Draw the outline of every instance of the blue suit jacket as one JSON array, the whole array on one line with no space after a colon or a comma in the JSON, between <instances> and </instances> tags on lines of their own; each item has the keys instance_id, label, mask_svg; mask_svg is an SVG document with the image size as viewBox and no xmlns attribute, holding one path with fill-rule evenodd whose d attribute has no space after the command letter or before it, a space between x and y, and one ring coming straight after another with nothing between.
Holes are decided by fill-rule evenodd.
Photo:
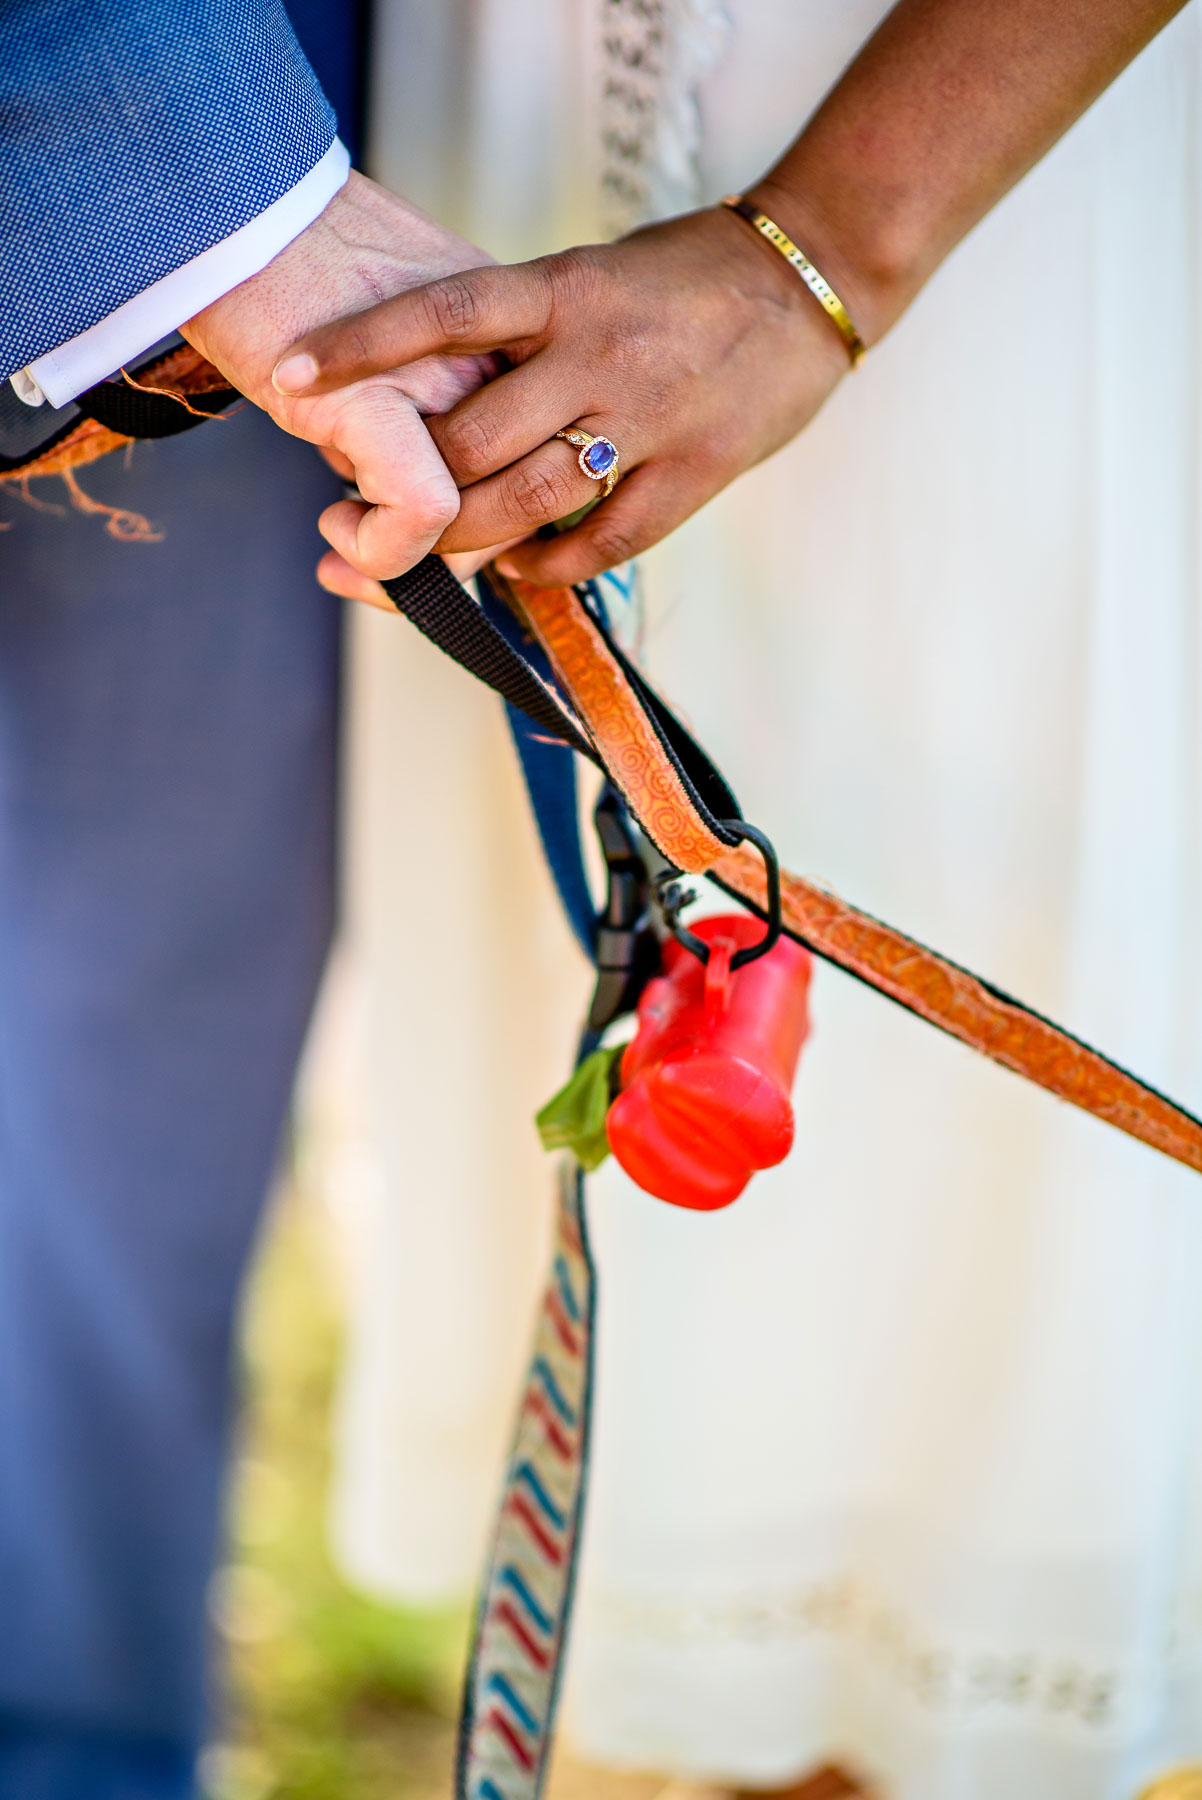
<instances>
[{"instance_id":1,"label":"blue suit jacket","mask_svg":"<svg viewBox=\"0 0 1202 1800\"><path fill-rule=\"evenodd\" d=\"M0 7L0 379L95 323L135 294L245 224L295 184L327 151L338 129L335 114L279 0L4 0ZM349 97L355 88L360 8L353 0L296 0L293 10L304 34L323 52L336 83Z\"/></svg>"}]
</instances>

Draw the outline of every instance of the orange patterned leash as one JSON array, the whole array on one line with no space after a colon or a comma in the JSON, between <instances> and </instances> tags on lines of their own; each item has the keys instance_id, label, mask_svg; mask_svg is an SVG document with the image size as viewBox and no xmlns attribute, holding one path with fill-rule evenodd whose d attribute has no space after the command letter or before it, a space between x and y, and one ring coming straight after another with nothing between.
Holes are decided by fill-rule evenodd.
<instances>
[{"instance_id":1,"label":"orange patterned leash","mask_svg":"<svg viewBox=\"0 0 1202 1800\"><path fill-rule=\"evenodd\" d=\"M977 1051L1065 1100L1202 1174L1202 1122L1088 1046L968 972L813 883L782 872L782 910L785 928L826 958ZM762 909L765 896L763 865L758 856L741 848L727 853L710 872L732 891Z\"/></svg>"},{"instance_id":2,"label":"orange patterned leash","mask_svg":"<svg viewBox=\"0 0 1202 1800\"><path fill-rule=\"evenodd\" d=\"M0 468L0 481L24 488L31 479L66 475L136 441L135 436L88 415L83 416L66 432L14 468ZM137 379L126 376L129 385L148 393L158 394L192 412L191 399L201 395L233 394L225 377L186 342L167 352L139 370Z\"/></svg>"},{"instance_id":3,"label":"orange patterned leash","mask_svg":"<svg viewBox=\"0 0 1202 1800\"><path fill-rule=\"evenodd\" d=\"M539 588L490 576L514 601L543 646L570 701L585 725L610 775L649 837L676 869L699 874L709 869L729 850L698 815L639 698L603 636L571 590Z\"/></svg>"},{"instance_id":4,"label":"orange patterned leash","mask_svg":"<svg viewBox=\"0 0 1202 1800\"><path fill-rule=\"evenodd\" d=\"M782 875L784 926L812 949L988 1058L1202 1174L1202 1122L1085 1044L957 965L841 900L817 884L786 873ZM547 653L614 782L657 847L678 869L708 873L757 908L763 907L765 880L761 858L747 847L727 848L698 814L639 697L603 635L573 592L509 583L508 591Z\"/></svg>"}]
</instances>

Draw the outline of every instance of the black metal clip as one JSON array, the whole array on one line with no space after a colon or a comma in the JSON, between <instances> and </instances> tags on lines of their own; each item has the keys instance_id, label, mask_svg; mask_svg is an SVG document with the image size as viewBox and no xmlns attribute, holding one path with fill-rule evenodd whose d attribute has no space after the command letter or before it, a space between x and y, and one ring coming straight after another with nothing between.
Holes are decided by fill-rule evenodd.
<instances>
[{"instance_id":1,"label":"black metal clip","mask_svg":"<svg viewBox=\"0 0 1202 1800\"><path fill-rule=\"evenodd\" d=\"M763 939L736 952L731 959L731 970L737 970L767 954L779 940L782 930L780 867L774 847L765 834L741 820L722 820L722 825L741 840L752 842L764 858L767 881L767 929ZM655 877L656 894L665 924L670 932L705 965L709 962L710 946L682 923L679 916L683 908L696 898L694 891L680 888L680 871L668 867Z\"/></svg>"}]
</instances>

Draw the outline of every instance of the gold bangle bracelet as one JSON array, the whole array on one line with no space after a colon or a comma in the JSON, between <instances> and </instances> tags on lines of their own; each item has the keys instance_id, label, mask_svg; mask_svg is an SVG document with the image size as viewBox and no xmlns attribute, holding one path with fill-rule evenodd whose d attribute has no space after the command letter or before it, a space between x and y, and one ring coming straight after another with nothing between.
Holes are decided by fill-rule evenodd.
<instances>
[{"instance_id":1,"label":"gold bangle bracelet","mask_svg":"<svg viewBox=\"0 0 1202 1800\"><path fill-rule=\"evenodd\" d=\"M822 306L842 336L854 368L865 353L866 347L839 296L805 254L774 221L741 195L728 195L723 198L722 204L732 210L769 242L789 263Z\"/></svg>"}]
</instances>

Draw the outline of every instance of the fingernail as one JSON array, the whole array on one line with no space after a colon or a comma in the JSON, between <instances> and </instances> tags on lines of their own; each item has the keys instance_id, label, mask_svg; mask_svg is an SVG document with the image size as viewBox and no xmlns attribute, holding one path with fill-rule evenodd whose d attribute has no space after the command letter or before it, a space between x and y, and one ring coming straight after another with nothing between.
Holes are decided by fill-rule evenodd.
<instances>
[{"instance_id":1,"label":"fingernail","mask_svg":"<svg viewBox=\"0 0 1202 1800\"><path fill-rule=\"evenodd\" d=\"M297 393L311 385L317 378L318 368L314 358L305 352L282 359L274 368L272 378L273 384L278 391L287 394Z\"/></svg>"},{"instance_id":2,"label":"fingernail","mask_svg":"<svg viewBox=\"0 0 1202 1800\"><path fill-rule=\"evenodd\" d=\"M495 566L500 573L511 579L521 579L521 572L511 558L502 556L495 559Z\"/></svg>"}]
</instances>

